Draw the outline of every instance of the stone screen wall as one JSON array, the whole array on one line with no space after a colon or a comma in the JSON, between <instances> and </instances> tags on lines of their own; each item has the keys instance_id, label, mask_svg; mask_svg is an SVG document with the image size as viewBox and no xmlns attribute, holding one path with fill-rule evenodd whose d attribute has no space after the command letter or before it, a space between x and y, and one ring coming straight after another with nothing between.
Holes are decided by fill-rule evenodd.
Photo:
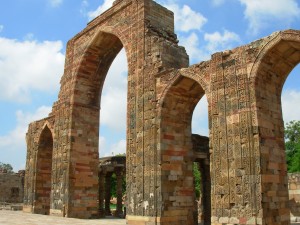
<instances>
[{"instance_id":1,"label":"stone screen wall","mask_svg":"<svg viewBox=\"0 0 300 225\"><path fill-rule=\"evenodd\" d=\"M24 190L24 171L20 171L17 173L8 173L4 171L0 171L0 202L4 203L21 203L23 202Z\"/></svg>"},{"instance_id":2,"label":"stone screen wall","mask_svg":"<svg viewBox=\"0 0 300 225\"><path fill-rule=\"evenodd\" d=\"M290 173L292 174L288 174L289 186L289 195L291 214L291 222L300 222L300 173Z\"/></svg>"}]
</instances>

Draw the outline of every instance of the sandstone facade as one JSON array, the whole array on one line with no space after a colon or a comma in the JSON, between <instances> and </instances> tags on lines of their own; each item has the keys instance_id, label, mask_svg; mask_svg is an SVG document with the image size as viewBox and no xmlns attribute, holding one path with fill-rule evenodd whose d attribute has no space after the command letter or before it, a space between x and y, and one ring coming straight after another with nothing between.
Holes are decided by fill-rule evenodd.
<instances>
[{"instance_id":1,"label":"sandstone facade","mask_svg":"<svg viewBox=\"0 0 300 225\"><path fill-rule=\"evenodd\" d=\"M86 28L68 42L64 73L61 79L61 87L59 95L48 118L30 124L27 135L27 157L25 191L25 211L47 214L81 218L99 218L98 195L98 166L99 116L102 87L109 67L121 48L125 48L128 65L127 128L127 163L126 167L127 189L127 223L143 225L186 225L195 224L194 206L195 202L192 168L195 157L192 148L191 120L194 108L203 95L207 96L209 119L209 136L211 207L211 224L260 224L285 225L290 224L288 186L284 147L283 123L281 108L281 90L285 80L290 72L300 61L300 32L292 30L274 33L270 36L232 50L213 54L210 60L189 67L189 59L184 48L179 46L174 30L173 13L151 0L117 0L111 8L89 23Z\"/></svg>"}]
</instances>

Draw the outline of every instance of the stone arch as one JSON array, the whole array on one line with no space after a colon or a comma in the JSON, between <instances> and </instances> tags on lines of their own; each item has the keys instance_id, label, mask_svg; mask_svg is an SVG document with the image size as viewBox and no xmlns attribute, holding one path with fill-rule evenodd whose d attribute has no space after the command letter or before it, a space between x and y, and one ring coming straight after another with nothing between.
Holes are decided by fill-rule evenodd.
<instances>
[{"instance_id":1,"label":"stone arch","mask_svg":"<svg viewBox=\"0 0 300 225\"><path fill-rule=\"evenodd\" d=\"M289 220L288 190L287 187L287 168L284 148L284 124L282 116L281 101L281 94L284 83L289 74L296 66L300 61L300 32L289 30L274 34L265 46L261 50L256 59L249 74L251 106L253 116L252 121L252 125L258 136L260 141L252 143L255 149L260 149L260 163L262 195L263 218L271 224L278 224L279 220L272 216L280 212L286 217L285 221ZM271 191L275 196L282 196L276 200L270 198Z\"/></svg>"},{"instance_id":2,"label":"stone arch","mask_svg":"<svg viewBox=\"0 0 300 225\"><path fill-rule=\"evenodd\" d=\"M177 38L174 32L174 14L170 11L151 0L116 0L112 7L89 23L86 28L69 41L67 47L64 73L61 80L61 87L57 101L53 105L51 115L55 121L53 128L55 133L54 146L54 174L52 184L51 215L81 218L99 218L98 196L99 128L100 95L107 71L114 58L124 45L127 54L128 72L127 112L127 154L128 162L126 166L127 192L127 224L141 223L146 224L146 220L157 221L157 212L162 209L158 205L160 196L158 192L157 175L161 171L156 167L157 153L156 133L159 128L156 117L157 109L157 95L160 91L156 85L156 78L172 68L188 67L188 57L184 48L179 46ZM29 128L28 139L28 152L32 152L35 148L35 136L42 124L34 121ZM34 156L28 154L28 169ZM30 194L27 194L28 206L31 201ZM31 178L31 173L27 176Z\"/></svg>"},{"instance_id":3,"label":"stone arch","mask_svg":"<svg viewBox=\"0 0 300 225\"><path fill-rule=\"evenodd\" d=\"M123 47L121 40L114 34L101 31L98 31L94 36L91 41L88 45L80 61L80 65L78 69L76 74L72 96L72 100L77 103L98 108L100 108L100 99L103 85L108 71L113 61L117 55Z\"/></svg>"},{"instance_id":4,"label":"stone arch","mask_svg":"<svg viewBox=\"0 0 300 225\"><path fill-rule=\"evenodd\" d=\"M161 213L162 221L172 221L172 224L181 224L183 223L191 225L198 224L197 219L197 210L193 179L193 164L195 156L193 150L191 126L192 115L195 107L205 92L198 82L190 78L177 74L172 80L165 90L160 103L160 111L158 116L160 119L160 128L158 136L160 145L158 149L161 159L161 194L163 209Z\"/></svg>"},{"instance_id":5,"label":"stone arch","mask_svg":"<svg viewBox=\"0 0 300 225\"><path fill-rule=\"evenodd\" d=\"M35 169L36 167L35 184L35 192L33 206L33 212L38 214L42 214L49 215L50 213L50 206L51 184L52 165L53 151L53 138L52 133L47 125L46 125L42 131L39 138L36 159L36 164Z\"/></svg>"},{"instance_id":6,"label":"stone arch","mask_svg":"<svg viewBox=\"0 0 300 225\"><path fill-rule=\"evenodd\" d=\"M51 133L52 137L52 139L54 139L55 133L53 129L53 124L52 124L48 121L46 120L41 128L39 135L38 133L39 141L40 141L41 136L44 131L45 133L45 129L49 129Z\"/></svg>"},{"instance_id":7,"label":"stone arch","mask_svg":"<svg viewBox=\"0 0 300 225\"><path fill-rule=\"evenodd\" d=\"M100 108L101 96L103 87L107 73L114 59L123 47L121 40L114 34L102 31L102 29L109 32L111 28L102 28L97 31L88 44L80 60L79 66L76 72L73 88L71 95L72 107L72 113L71 117L77 122L72 123L71 128L76 134L72 137L72 145L73 153L71 156L71 172L79 184L74 186L72 191L76 192L76 190L84 195L88 192L92 193L90 198L86 198L86 205L93 203L93 207L90 207L92 215L91 217L99 217L99 213L97 201L98 197L98 181L98 174L99 152L99 125L101 120L100 115ZM84 218L88 215L80 211L76 212L72 209L68 209L78 216ZM82 174L93 174L90 182L86 182ZM77 196L81 199L81 194Z\"/></svg>"}]
</instances>

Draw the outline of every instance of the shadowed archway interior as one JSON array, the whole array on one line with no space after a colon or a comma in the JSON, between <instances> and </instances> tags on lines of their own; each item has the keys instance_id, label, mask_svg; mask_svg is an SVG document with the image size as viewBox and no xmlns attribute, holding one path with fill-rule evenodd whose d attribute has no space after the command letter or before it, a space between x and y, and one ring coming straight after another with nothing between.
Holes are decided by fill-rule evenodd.
<instances>
[{"instance_id":1,"label":"shadowed archway interior","mask_svg":"<svg viewBox=\"0 0 300 225\"><path fill-rule=\"evenodd\" d=\"M53 138L50 129L46 126L42 132L40 137L37 156L37 165L36 184L36 188L34 206L34 213L40 214L49 215L50 211L50 205L51 183L52 164L53 148Z\"/></svg>"}]
</instances>

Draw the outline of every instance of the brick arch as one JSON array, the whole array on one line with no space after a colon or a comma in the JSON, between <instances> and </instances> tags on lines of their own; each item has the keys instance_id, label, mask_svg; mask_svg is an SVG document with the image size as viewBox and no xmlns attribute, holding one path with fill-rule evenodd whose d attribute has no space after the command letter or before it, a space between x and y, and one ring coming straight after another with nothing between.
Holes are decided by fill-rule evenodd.
<instances>
[{"instance_id":1,"label":"brick arch","mask_svg":"<svg viewBox=\"0 0 300 225\"><path fill-rule=\"evenodd\" d=\"M285 222L289 222L289 210L287 182L287 168L284 147L284 123L282 115L281 102L281 97L282 89L286 79L290 73L297 65L300 61L300 31L289 30L273 34L267 44L263 46L256 58L249 75L250 87L251 110L253 115L252 124L256 131L260 141L253 143L255 148L260 149L260 155L261 161L260 165L261 177L261 188L263 203L263 218L271 224L276 224L278 221L271 215L282 214ZM270 197L271 192L277 196L281 196L280 200L275 200Z\"/></svg>"},{"instance_id":2,"label":"brick arch","mask_svg":"<svg viewBox=\"0 0 300 225\"><path fill-rule=\"evenodd\" d=\"M81 58L79 66L75 77L74 88L71 97L74 103L78 103L81 104L95 107L100 108L100 99L105 79L108 71L113 61L123 47L121 40L113 34L101 31L98 31L92 39Z\"/></svg>"},{"instance_id":3,"label":"brick arch","mask_svg":"<svg viewBox=\"0 0 300 225\"><path fill-rule=\"evenodd\" d=\"M172 68L182 68L188 66L188 57L184 48L179 46L177 38L174 32L174 14L170 11L151 0L116 0L112 7L89 23L86 28L69 41L67 47L64 73L61 79L61 86L58 99L54 104L51 113L54 123L54 153L53 163L55 167L53 171L51 204L50 215L83 218L99 218L98 200L99 126L100 95L107 71L114 58L123 45L126 51L128 63L127 124L127 154L128 162L126 166L127 189L127 224L145 224L149 221L157 221L162 208L158 205L161 197L159 192L160 186L159 180L160 168L156 166L157 159L157 151L156 132L160 128L157 123L157 95L159 91L155 80ZM36 151L36 135L43 124L37 121L30 125L28 133L28 153ZM29 191L26 195L28 211L32 211L32 199ZM27 173L27 181L34 193L35 188L31 184L33 172ZM28 154L27 165L28 171L33 162L34 154Z\"/></svg>"},{"instance_id":4,"label":"brick arch","mask_svg":"<svg viewBox=\"0 0 300 225\"><path fill-rule=\"evenodd\" d=\"M163 209L161 213L161 221L173 221L174 224L180 224L184 223L190 225L197 224L197 210L193 179L193 165L194 159L191 126L192 115L195 107L205 93L202 87L193 79L177 74L170 82L165 90L160 102L160 111L158 116L160 119L160 128L158 136L160 145L158 150L161 160L160 164L161 166L161 194ZM178 213L174 214L175 210Z\"/></svg>"},{"instance_id":5,"label":"brick arch","mask_svg":"<svg viewBox=\"0 0 300 225\"><path fill-rule=\"evenodd\" d=\"M53 123L50 122L46 120L41 128L40 132L37 136L39 137L39 141L40 143L40 139L43 132L45 132L46 129L49 129L50 133L51 131L52 139L54 139L55 132L54 131Z\"/></svg>"},{"instance_id":6,"label":"brick arch","mask_svg":"<svg viewBox=\"0 0 300 225\"><path fill-rule=\"evenodd\" d=\"M205 92L205 93L209 93L211 85L210 84L211 80L210 79L211 75L208 70L207 68L210 68L209 62L201 62L201 63L191 66L188 68L184 68L179 70L179 73L183 76L191 79L196 81L201 87Z\"/></svg>"},{"instance_id":7,"label":"brick arch","mask_svg":"<svg viewBox=\"0 0 300 225\"><path fill-rule=\"evenodd\" d=\"M257 55L249 74L250 80L255 79L257 82L260 77L260 71L264 67L264 63L265 63L269 60L275 60L279 61L283 60L287 60L286 62L282 61L282 63L292 64L289 70L288 67L284 72L286 77L292 69L298 64L299 60L299 53L293 56L293 53L299 52L300 35L300 31L294 30L287 30L285 31L277 32L268 37L268 41L261 49ZM274 66L275 62L271 62L269 69ZM289 61L291 58L292 55L294 61ZM274 70L278 69L279 65L277 67L273 67Z\"/></svg>"},{"instance_id":8,"label":"brick arch","mask_svg":"<svg viewBox=\"0 0 300 225\"><path fill-rule=\"evenodd\" d=\"M51 184L52 167L53 149L53 136L51 131L47 125L45 125L39 137L37 153L36 158L36 164L35 169L36 167L35 184L35 190L33 206L33 212L39 214L50 215L50 206Z\"/></svg>"},{"instance_id":9,"label":"brick arch","mask_svg":"<svg viewBox=\"0 0 300 225\"><path fill-rule=\"evenodd\" d=\"M81 199L81 204L84 200L82 199L86 192L90 192L89 198L86 198L86 205L92 205L90 208L92 214L90 217L99 217L97 200L98 196L98 172L99 150L99 126L101 118L99 120L100 110L100 104L102 91L107 73L114 59L123 47L121 40L114 34L102 31L111 31L111 28L103 26L97 30L91 38L82 54L72 85L71 100L71 108L72 112L70 116L72 121L77 121L71 124L71 129L74 134L71 138L72 142L71 166L70 174L76 178L73 183L74 187L71 191L72 198ZM87 216L84 211L72 209L72 206L69 206L67 212L73 211L70 216L77 214L82 218ZM88 182L83 178L81 174L92 175L92 179ZM74 194L77 192L81 192L81 194Z\"/></svg>"}]
</instances>

